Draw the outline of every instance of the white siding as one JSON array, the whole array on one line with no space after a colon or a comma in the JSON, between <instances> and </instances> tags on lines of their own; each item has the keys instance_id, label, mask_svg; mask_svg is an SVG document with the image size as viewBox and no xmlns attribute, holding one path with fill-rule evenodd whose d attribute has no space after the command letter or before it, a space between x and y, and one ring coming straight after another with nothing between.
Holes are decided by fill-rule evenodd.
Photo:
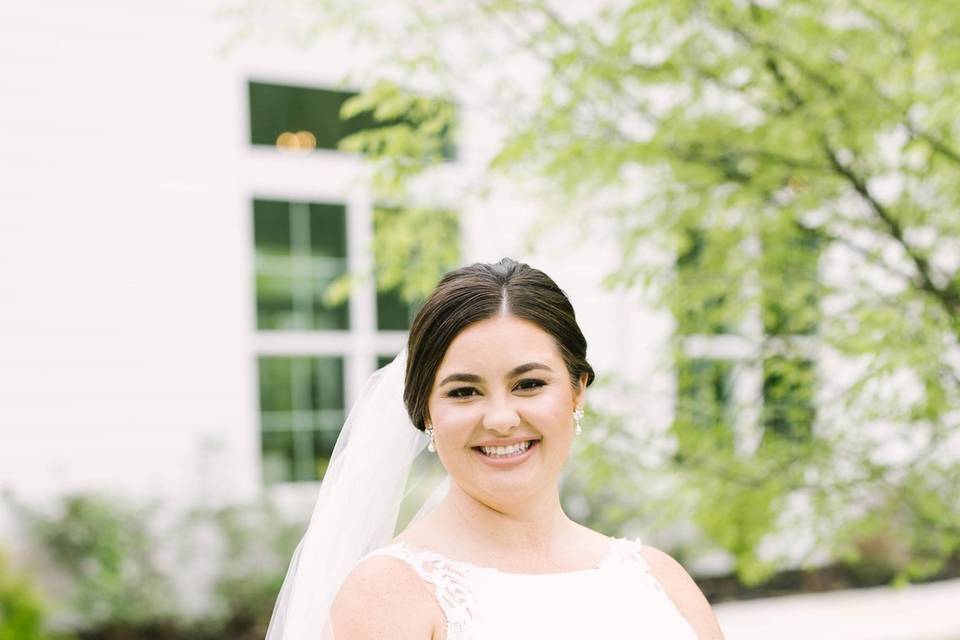
<instances>
[{"instance_id":1,"label":"white siding","mask_svg":"<svg viewBox=\"0 0 960 640\"><path fill-rule=\"evenodd\" d=\"M0 106L0 426L0 484L24 497L99 488L132 493L195 497L200 491L247 495L257 487L254 361L251 352L251 255L246 194L238 178L244 114L242 87L216 56L211 6L200 3L8 2L0 18L4 93Z\"/></svg>"}]
</instances>

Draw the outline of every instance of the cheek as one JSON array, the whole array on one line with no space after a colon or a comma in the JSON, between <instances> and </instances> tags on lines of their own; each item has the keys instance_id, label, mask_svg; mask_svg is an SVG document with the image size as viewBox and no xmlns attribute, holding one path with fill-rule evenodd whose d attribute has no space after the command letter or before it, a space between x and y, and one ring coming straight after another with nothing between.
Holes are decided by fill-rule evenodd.
<instances>
[{"instance_id":1,"label":"cheek","mask_svg":"<svg viewBox=\"0 0 960 640\"><path fill-rule=\"evenodd\" d=\"M476 422L479 418L478 404L459 404L441 401L428 404L429 415L434 426L443 431L447 431L465 427Z\"/></svg>"},{"instance_id":2,"label":"cheek","mask_svg":"<svg viewBox=\"0 0 960 640\"><path fill-rule=\"evenodd\" d=\"M531 399L523 411L531 422L538 423L545 429L562 429L572 422L572 409L567 409L573 405L567 394L559 393L545 394Z\"/></svg>"}]
</instances>

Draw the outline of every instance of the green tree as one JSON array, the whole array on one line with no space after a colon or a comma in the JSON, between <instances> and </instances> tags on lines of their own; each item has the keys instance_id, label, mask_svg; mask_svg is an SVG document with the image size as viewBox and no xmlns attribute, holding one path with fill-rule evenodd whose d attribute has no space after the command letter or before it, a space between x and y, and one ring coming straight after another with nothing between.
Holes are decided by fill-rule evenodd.
<instances>
[{"instance_id":1,"label":"green tree","mask_svg":"<svg viewBox=\"0 0 960 640\"><path fill-rule=\"evenodd\" d=\"M908 560L894 567L905 578L933 573L960 548L960 503L956 438L960 403L960 172L960 14L951 0L639 0L603 3L573 15L544 0L481 0L466 4L423 0L390 15L389 25L356 3L341 11L330 1L326 13L387 45L391 60L371 70L371 78L429 77L453 104L479 105L507 129L484 176L498 172L542 186L550 215L616 238L622 254L609 286L643 290L677 317L677 364L681 392L676 425L663 437L680 444L670 463L679 469L684 500L707 537L735 555L742 576L759 580L770 570L757 553L761 540L786 526L779 515L787 501L802 495L816 513L817 534L837 552L855 557L863 540L886 535L902 547ZM724 367L689 359L684 346L691 336L741 336L762 379L761 445L739 449L722 433L729 419L711 408L729 383ZM396 194L442 159L430 139L453 125L451 112L431 112L406 124L352 139L350 148L366 151L377 168L377 188ZM351 106L395 118L404 91L384 80ZM597 454L592 472L608 473Z\"/></svg>"}]
</instances>

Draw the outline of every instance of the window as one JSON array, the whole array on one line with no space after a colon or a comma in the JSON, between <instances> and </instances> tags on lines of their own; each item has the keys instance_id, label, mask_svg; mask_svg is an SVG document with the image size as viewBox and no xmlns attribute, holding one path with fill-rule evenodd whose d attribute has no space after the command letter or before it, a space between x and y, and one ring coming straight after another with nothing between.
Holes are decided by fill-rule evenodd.
<instances>
[{"instance_id":1,"label":"window","mask_svg":"<svg viewBox=\"0 0 960 640\"><path fill-rule=\"evenodd\" d=\"M699 358L685 358L680 361L678 368L678 398L674 428L678 443L678 454L680 456L718 449L733 450L733 418L731 410L733 394L733 364L728 361Z\"/></svg>"},{"instance_id":2,"label":"window","mask_svg":"<svg viewBox=\"0 0 960 640\"><path fill-rule=\"evenodd\" d=\"M763 363L763 407L762 412L763 442L767 443L782 439L798 442L808 441L811 437L815 413L813 395L815 371L811 360L773 356L765 359Z\"/></svg>"},{"instance_id":3,"label":"window","mask_svg":"<svg viewBox=\"0 0 960 640\"><path fill-rule=\"evenodd\" d=\"M674 426L679 458L707 449L740 450L736 425L742 425L734 397L758 407L755 423L761 448L777 442L808 443L813 435L814 414L815 364L804 340L816 333L819 321L817 270L822 243L816 235L789 223L761 236L759 321L752 335L744 335L749 329L745 305L735 303L739 294L728 285L737 278L724 277L722 251L734 250L722 233L708 238L704 232L690 232L676 263L678 295L691 296L675 309L680 348L676 363L677 401ZM778 355L769 354L766 348L776 341Z\"/></svg>"},{"instance_id":4,"label":"window","mask_svg":"<svg viewBox=\"0 0 960 640\"><path fill-rule=\"evenodd\" d=\"M265 483L321 480L341 426L347 401L344 371L348 360L355 369L368 373L389 363L403 346L417 304L407 302L402 295L404 280L393 281L391 288L381 292L373 286L355 288L349 295L369 298L369 303L354 305L367 317L351 318L349 298L332 304L327 301L330 285L348 274L348 207L343 204L255 199L253 205L257 326L261 340L271 335L282 338L283 332L298 332L304 354L262 355L258 357L263 475ZM417 211L426 219L415 239L395 237L400 228L382 222L392 219L396 210L378 209L368 212L375 248L398 242L405 260L415 259L417 242L438 243L458 257L458 226L453 212ZM327 336L323 351L338 351L334 356L311 354L313 339ZM346 340L339 332L363 333L362 327L370 327L376 333L362 337L360 349L353 336ZM375 361L363 353L377 353ZM409 270L400 268L400 276L406 276Z\"/></svg>"},{"instance_id":5,"label":"window","mask_svg":"<svg viewBox=\"0 0 960 640\"><path fill-rule=\"evenodd\" d=\"M265 483L270 484L280 482L317 480L322 478L344 419L344 392L343 359L339 357L291 357L261 356L259 362L263 471Z\"/></svg>"},{"instance_id":6,"label":"window","mask_svg":"<svg viewBox=\"0 0 960 640\"><path fill-rule=\"evenodd\" d=\"M253 203L257 310L257 328L263 330L344 330L349 328L349 310L345 301L331 306L325 302L325 293L330 284L347 273L346 210L343 205L256 199Z\"/></svg>"},{"instance_id":7,"label":"window","mask_svg":"<svg viewBox=\"0 0 960 640\"><path fill-rule=\"evenodd\" d=\"M340 140L351 134L377 125L369 114L361 114L347 121L340 120L340 110L343 104L357 93L259 82L249 82L248 86L250 110L250 140L253 145L276 146L282 134L306 131L312 136L312 148L336 150Z\"/></svg>"},{"instance_id":8,"label":"window","mask_svg":"<svg viewBox=\"0 0 960 640\"><path fill-rule=\"evenodd\" d=\"M341 119L341 107L358 93L354 92L315 87L293 86L274 83L250 81L248 87L250 122L250 143L256 146L267 146L306 151L317 149L337 150L341 140L363 130L412 123L422 115L415 107L407 115L382 121L375 120L370 112L364 112L347 119ZM446 127L438 133L443 159L452 160L455 153L451 132ZM448 104L420 98L419 106Z\"/></svg>"},{"instance_id":9,"label":"window","mask_svg":"<svg viewBox=\"0 0 960 640\"><path fill-rule=\"evenodd\" d=\"M391 361L402 348L417 304L405 295L411 281L432 286L438 274L417 267L421 264L439 264L451 269L459 259L459 227L455 212L413 209L418 225L394 225L400 209L371 206L367 198L354 196L351 189L329 200L257 196L252 202L256 330L262 472L264 484L319 481L323 477L353 393L358 392L369 373ZM416 98L408 115L386 122L375 122L369 113L341 121L340 109L355 93L261 82L248 82L251 145L334 150L343 138L367 128L407 124L438 110L449 116L449 104ZM447 160L454 156L450 132L445 128L431 140ZM352 269L362 273L371 267L381 288L370 281L352 282L348 292L338 285L346 283ZM311 172L310 182L295 185L300 192L311 192L324 178L324 171ZM336 165L342 160L335 153L309 159L318 166ZM336 194L344 185L326 183L320 191ZM285 172L284 188L289 188L289 172ZM301 161L277 156L278 162Z\"/></svg>"}]
</instances>

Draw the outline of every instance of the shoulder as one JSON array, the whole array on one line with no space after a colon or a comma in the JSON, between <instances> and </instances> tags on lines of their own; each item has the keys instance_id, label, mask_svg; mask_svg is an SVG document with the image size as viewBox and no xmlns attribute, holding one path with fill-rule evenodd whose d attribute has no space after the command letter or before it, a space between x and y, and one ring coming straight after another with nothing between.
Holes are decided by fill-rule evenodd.
<instances>
[{"instance_id":1,"label":"shoulder","mask_svg":"<svg viewBox=\"0 0 960 640\"><path fill-rule=\"evenodd\" d=\"M360 640L367 639L395 637L428 639L434 636L439 608L428 586L411 567L400 559L386 555L374 554L360 561L347 577L332 604L331 617L335 636Z\"/></svg>"},{"instance_id":2,"label":"shoulder","mask_svg":"<svg viewBox=\"0 0 960 640\"><path fill-rule=\"evenodd\" d=\"M690 624L696 633L698 640L722 640L723 636L715 616L708 602L702 592L684 568L668 554L654 547L644 546L641 553L651 572L681 614Z\"/></svg>"}]
</instances>

